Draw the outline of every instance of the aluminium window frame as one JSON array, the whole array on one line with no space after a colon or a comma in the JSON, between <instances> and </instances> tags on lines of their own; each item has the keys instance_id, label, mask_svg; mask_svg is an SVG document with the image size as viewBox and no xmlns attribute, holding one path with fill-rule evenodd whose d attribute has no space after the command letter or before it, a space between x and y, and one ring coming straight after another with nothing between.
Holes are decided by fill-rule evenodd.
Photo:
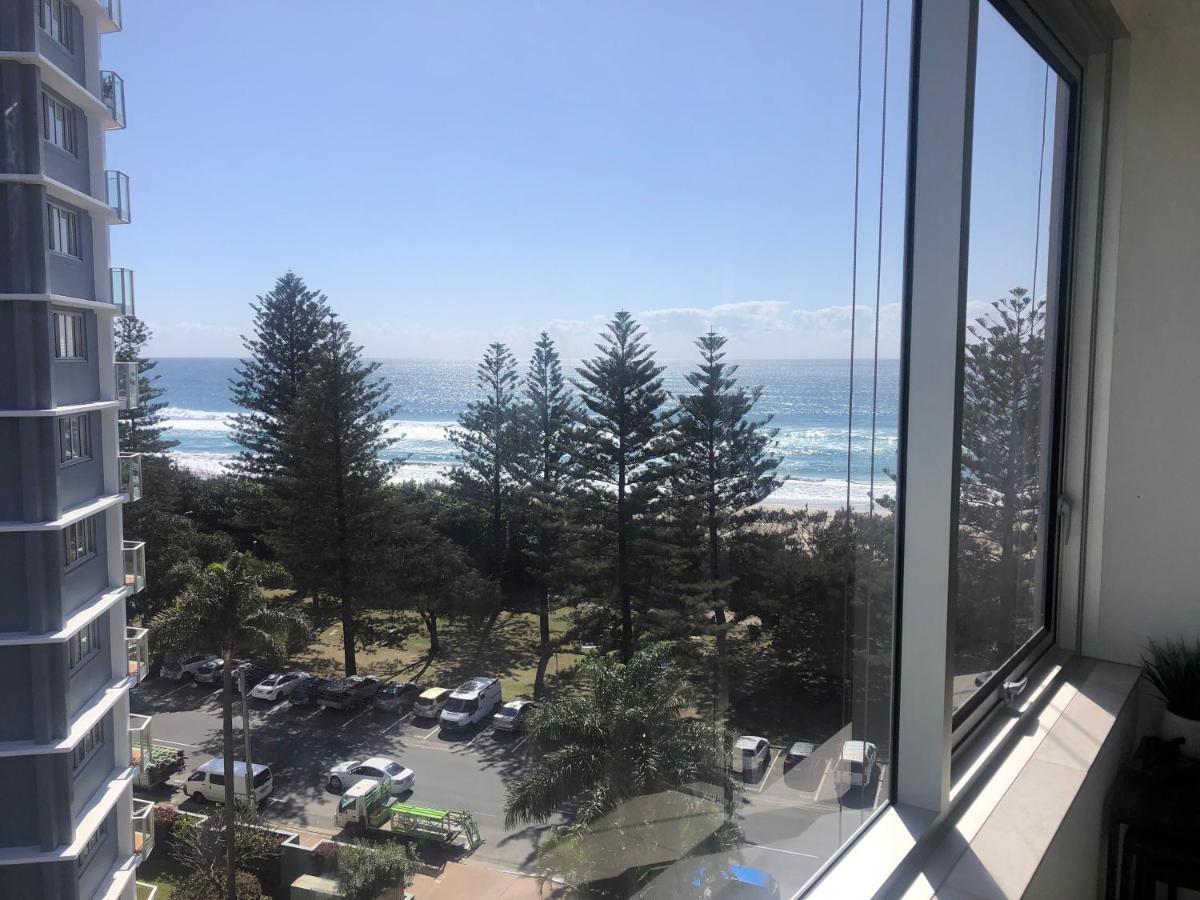
<instances>
[{"instance_id":1,"label":"aluminium window frame","mask_svg":"<svg viewBox=\"0 0 1200 900\"><path fill-rule=\"evenodd\" d=\"M53 94L43 86L42 93L42 135L44 140L52 146L74 158L78 158L79 143L78 138L78 119L76 107Z\"/></svg>"},{"instance_id":2,"label":"aluminium window frame","mask_svg":"<svg viewBox=\"0 0 1200 900\"><path fill-rule=\"evenodd\" d=\"M53 348L55 362L86 362L88 358L88 350L86 316L82 313L54 311L52 314Z\"/></svg>"},{"instance_id":3,"label":"aluminium window frame","mask_svg":"<svg viewBox=\"0 0 1200 900\"><path fill-rule=\"evenodd\" d=\"M80 213L52 201L47 201L47 241L49 252L69 259L82 261L82 237ZM66 247L60 246L65 235Z\"/></svg>"},{"instance_id":4,"label":"aluminium window frame","mask_svg":"<svg viewBox=\"0 0 1200 900\"><path fill-rule=\"evenodd\" d=\"M91 435L91 416L87 413L79 413L60 417L57 421L59 460L59 469L66 468L93 459Z\"/></svg>"},{"instance_id":5,"label":"aluminium window frame","mask_svg":"<svg viewBox=\"0 0 1200 900\"><path fill-rule=\"evenodd\" d=\"M75 55L74 18L77 14L73 3L68 0L38 0L39 27L67 53ZM58 20L59 26L57 34L52 26L54 19L53 14L56 9L59 13Z\"/></svg>"},{"instance_id":6,"label":"aluminium window frame","mask_svg":"<svg viewBox=\"0 0 1200 900\"><path fill-rule=\"evenodd\" d=\"M69 524L63 528L62 533L64 572L69 572L97 556L96 515L92 515ZM82 553L77 552L72 558L68 558L68 551L72 544L74 538L75 547L82 548Z\"/></svg>"}]
</instances>

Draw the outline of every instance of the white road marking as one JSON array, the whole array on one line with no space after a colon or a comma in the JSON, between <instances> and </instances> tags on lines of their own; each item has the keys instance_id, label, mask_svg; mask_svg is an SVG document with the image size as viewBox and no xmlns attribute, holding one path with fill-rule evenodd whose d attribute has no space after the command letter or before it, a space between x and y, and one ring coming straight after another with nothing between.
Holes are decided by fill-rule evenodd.
<instances>
[{"instance_id":1,"label":"white road marking","mask_svg":"<svg viewBox=\"0 0 1200 900\"><path fill-rule=\"evenodd\" d=\"M154 738L153 743L166 745L168 746L185 749L193 749L198 745L183 743L181 743L159 738Z\"/></svg>"},{"instance_id":2,"label":"white road marking","mask_svg":"<svg viewBox=\"0 0 1200 900\"><path fill-rule=\"evenodd\" d=\"M820 859L824 857L813 854L789 850L781 848L747 842L747 846L769 851L776 852L813 859Z\"/></svg>"},{"instance_id":3,"label":"white road marking","mask_svg":"<svg viewBox=\"0 0 1200 900\"><path fill-rule=\"evenodd\" d=\"M770 774L779 758L782 754L777 751L770 761L768 769L762 778L755 792L760 794L765 787L769 779Z\"/></svg>"},{"instance_id":4,"label":"white road marking","mask_svg":"<svg viewBox=\"0 0 1200 900\"><path fill-rule=\"evenodd\" d=\"M344 728L348 726L363 715L372 710L372 706L368 705L362 710L344 723L342 727Z\"/></svg>"},{"instance_id":5,"label":"white road marking","mask_svg":"<svg viewBox=\"0 0 1200 900\"><path fill-rule=\"evenodd\" d=\"M324 707L318 706L314 711L307 716L305 716L303 720L306 721L312 718L319 713L323 712Z\"/></svg>"},{"instance_id":6,"label":"white road marking","mask_svg":"<svg viewBox=\"0 0 1200 900\"><path fill-rule=\"evenodd\" d=\"M421 737L422 742L432 736L440 730L440 725L433 728L427 733Z\"/></svg>"},{"instance_id":7,"label":"white road marking","mask_svg":"<svg viewBox=\"0 0 1200 900\"><path fill-rule=\"evenodd\" d=\"M186 682L160 695L156 699L164 699L190 686L190 685Z\"/></svg>"},{"instance_id":8,"label":"white road marking","mask_svg":"<svg viewBox=\"0 0 1200 900\"><path fill-rule=\"evenodd\" d=\"M381 734L386 733L397 726L411 720L413 715L411 712L400 718L382 730Z\"/></svg>"},{"instance_id":9,"label":"white road marking","mask_svg":"<svg viewBox=\"0 0 1200 900\"><path fill-rule=\"evenodd\" d=\"M515 752L515 750L519 750L522 745L526 742L528 736L522 736L518 741L513 744L512 748Z\"/></svg>"}]
</instances>

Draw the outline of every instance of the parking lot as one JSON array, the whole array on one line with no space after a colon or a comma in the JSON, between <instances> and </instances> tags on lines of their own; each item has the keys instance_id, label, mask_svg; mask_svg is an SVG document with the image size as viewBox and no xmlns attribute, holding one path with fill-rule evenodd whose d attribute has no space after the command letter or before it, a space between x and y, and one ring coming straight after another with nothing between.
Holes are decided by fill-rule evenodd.
<instances>
[{"instance_id":1,"label":"parking lot","mask_svg":"<svg viewBox=\"0 0 1200 900\"><path fill-rule=\"evenodd\" d=\"M472 859L509 871L532 871L540 843L560 820L507 832L504 828L505 785L523 771L529 752L521 735L493 731L489 723L455 734L443 733L433 722L371 709L349 712L250 700L253 762L269 764L274 776L274 792L261 811L267 820L280 826L334 836L338 795L327 787L327 771L338 762L375 756L393 757L416 773L411 802L442 809L471 811L485 840ZM853 788L838 801L825 765L784 772L782 750L773 748L764 774L746 785L738 816L747 844L740 852L741 861L774 874L785 895L798 889L836 847L870 814L881 775L865 788ZM169 781L176 789L169 799L187 809L196 809L195 800L185 799L181 786L190 770L221 753L219 688L152 678L131 693L132 712L153 716L153 740L186 753L185 769ZM235 716L235 756L243 758L240 714Z\"/></svg>"}]
</instances>

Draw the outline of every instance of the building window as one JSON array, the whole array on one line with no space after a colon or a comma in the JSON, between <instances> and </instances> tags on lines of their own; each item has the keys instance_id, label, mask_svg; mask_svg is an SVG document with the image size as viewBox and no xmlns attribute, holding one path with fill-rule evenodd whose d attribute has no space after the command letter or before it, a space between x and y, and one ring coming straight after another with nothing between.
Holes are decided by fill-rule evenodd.
<instances>
[{"instance_id":1,"label":"building window","mask_svg":"<svg viewBox=\"0 0 1200 900\"><path fill-rule=\"evenodd\" d=\"M65 465L91 458L90 421L87 413L63 417L58 420L59 434L60 465Z\"/></svg>"},{"instance_id":2,"label":"building window","mask_svg":"<svg viewBox=\"0 0 1200 900\"><path fill-rule=\"evenodd\" d=\"M75 747L72 752L73 772L81 769L85 763L104 742L104 726L102 720L93 726L84 736Z\"/></svg>"},{"instance_id":3,"label":"building window","mask_svg":"<svg viewBox=\"0 0 1200 900\"><path fill-rule=\"evenodd\" d=\"M77 259L81 259L79 219L78 213L65 209L49 202L48 207L48 232L49 249L53 252L68 256Z\"/></svg>"},{"instance_id":4,"label":"building window","mask_svg":"<svg viewBox=\"0 0 1200 900\"><path fill-rule=\"evenodd\" d=\"M102 844L108 833L108 822L106 818L88 839L85 844L81 847L77 861L79 871L82 871L87 866L99 846Z\"/></svg>"},{"instance_id":5,"label":"building window","mask_svg":"<svg viewBox=\"0 0 1200 900\"><path fill-rule=\"evenodd\" d=\"M73 22L74 6L67 0L40 0L39 9L39 24L53 39L70 52L74 52L73 29Z\"/></svg>"},{"instance_id":6,"label":"building window","mask_svg":"<svg viewBox=\"0 0 1200 900\"><path fill-rule=\"evenodd\" d=\"M74 108L44 92L42 93L43 135L45 140L73 155L77 155L76 117Z\"/></svg>"},{"instance_id":7,"label":"building window","mask_svg":"<svg viewBox=\"0 0 1200 900\"><path fill-rule=\"evenodd\" d=\"M95 517L90 517L67 526L63 533L65 560L65 566L69 568L95 555L96 551Z\"/></svg>"},{"instance_id":8,"label":"building window","mask_svg":"<svg viewBox=\"0 0 1200 900\"><path fill-rule=\"evenodd\" d=\"M87 359L86 334L83 315L72 313L54 313L54 350L56 359L65 360L83 360Z\"/></svg>"},{"instance_id":9,"label":"building window","mask_svg":"<svg viewBox=\"0 0 1200 900\"><path fill-rule=\"evenodd\" d=\"M98 619L90 622L72 636L68 643L68 661L70 670L75 670L85 661L100 649L100 623Z\"/></svg>"}]
</instances>

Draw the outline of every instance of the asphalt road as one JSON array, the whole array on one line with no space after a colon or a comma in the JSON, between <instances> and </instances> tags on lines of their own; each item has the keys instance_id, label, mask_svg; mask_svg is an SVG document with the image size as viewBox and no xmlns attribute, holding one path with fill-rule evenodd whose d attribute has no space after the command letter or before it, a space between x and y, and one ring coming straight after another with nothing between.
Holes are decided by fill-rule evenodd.
<instances>
[{"instance_id":1,"label":"asphalt road","mask_svg":"<svg viewBox=\"0 0 1200 900\"><path fill-rule=\"evenodd\" d=\"M484 842L472 858L506 870L532 871L539 845L557 821L507 832L504 828L505 783L518 776L529 757L521 736L495 732L486 725L455 735L444 734L432 722L371 710L355 713L250 700L253 761L271 766L275 790L261 811L266 819L281 826L332 835L339 833L333 821L339 795L327 788L327 770L337 762L376 756L392 757L416 772L411 802L443 809L472 811ZM774 874L785 897L794 894L870 813L877 785L853 789L839 802L813 802L814 784L782 769L782 754L775 750L764 777L746 786L738 817L747 843L737 854L740 861ZM153 741L185 751L186 767L170 781L181 784L192 768L221 753L219 691L208 685L179 684L155 678L142 684L131 693L131 712L153 716ZM236 758L243 757L240 715L234 715ZM189 810L196 806L177 791L171 799Z\"/></svg>"}]
</instances>

